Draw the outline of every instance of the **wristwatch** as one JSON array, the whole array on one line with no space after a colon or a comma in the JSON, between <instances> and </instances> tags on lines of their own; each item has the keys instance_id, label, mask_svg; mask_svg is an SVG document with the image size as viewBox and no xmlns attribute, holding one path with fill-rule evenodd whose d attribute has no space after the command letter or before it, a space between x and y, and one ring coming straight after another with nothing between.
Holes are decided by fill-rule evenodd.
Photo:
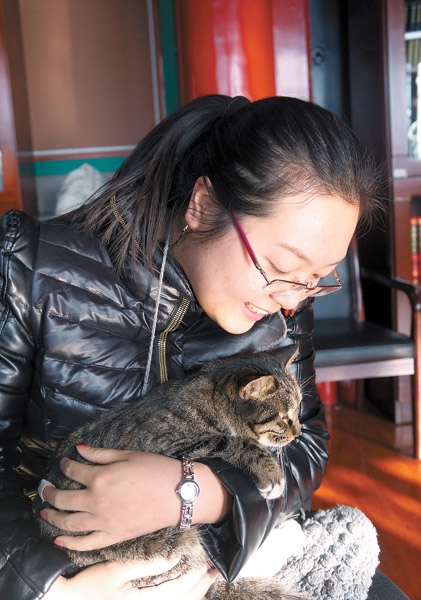
<instances>
[{"instance_id":1,"label":"wristwatch","mask_svg":"<svg viewBox=\"0 0 421 600\"><path fill-rule=\"evenodd\" d=\"M183 480L179 485L176 491L182 501L182 510L180 526L181 531L182 530L191 528L193 513L193 503L199 495L200 491L199 485L197 483L194 479L194 467L192 462L189 458L182 456Z\"/></svg>"}]
</instances>

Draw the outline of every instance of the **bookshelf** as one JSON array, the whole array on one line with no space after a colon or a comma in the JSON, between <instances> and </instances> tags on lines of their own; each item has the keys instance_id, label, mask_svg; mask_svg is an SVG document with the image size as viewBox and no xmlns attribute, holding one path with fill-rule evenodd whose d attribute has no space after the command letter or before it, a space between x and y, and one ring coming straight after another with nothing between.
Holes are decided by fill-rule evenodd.
<instances>
[{"instance_id":1,"label":"bookshelf","mask_svg":"<svg viewBox=\"0 0 421 600\"><path fill-rule=\"evenodd\" d=\"M419 120L421 129L421 106L418 90L418 65L421 60L421 1L399 0L354 0L347 5L347 24L348 46L347 61L349 77L349 117L353 128L362 141L374 152L378 164L385 165L387 178L383 193L386 212L381 225L359 239L359 252L362 266L374 271L390 274L408 283L413 282L413 262L411 242L411 226L421 214L421 152L418 152L417 125ZM392 326L397 330L407 334L411 333L411 306L404 293L395 291L388 296L382 287L365 282L364 297L367 318L382 325ZM409 422L413 419L412 395L414 387L410 377L398 377L394 387L371 380L369 394L384 412L391 416L397 424ZM413 295L421 297L421 282L413 286ZM421 391L421 361L415 384ZM421 343L421 324L417 324L417 339ZM414 419L421 423L421 414ZM413 20L419 14L419 23Z\"/></svg>"},{"instance_id":2,"label":"bookshelf","mask_svg":"<svg viewBox=\"0 0 421 600\"><path fill-rule=\"evenodd\" d=\"M391 243L393 274L421 288L421 106L421 2L408 0L387 0L387 11L386 18L388 46L387 59L388 65L388 94L390 105L390 153L392 161L392 197L393 223ZM403 321L406 317L404 307L398 296L396 304L396 323L399 329L403 327Z\"/></svg>"},{"instance_id":3,"label":"bookshelf","mask_svg":"<svg viewBox=\"0 0 421 600\"><path fill-rule=\"evenodd\" d=\"M382 13L385 38L383 50L384 60L384 90L386 155L390 165L390 268L393 275L414 285L414 298L421 297L421 2L412 0L384 0ZM405 422L410 418L411 400L411 384L404 378L399 378L397 385L398 402L395 401L395 422ZM394 324L399 331L410 334L411 310L408 299L399 291L393 298ZM416 315L414 329L417 351L416 361L418 366L414 384L416 389L421 390L421 358L419 348L421 341L421 329L418 312ZM421 421L419 402L415 407L414 419L419 425ZM419 307L420 303L418 299L414 303Z\"/></svg>"}]
</instances>

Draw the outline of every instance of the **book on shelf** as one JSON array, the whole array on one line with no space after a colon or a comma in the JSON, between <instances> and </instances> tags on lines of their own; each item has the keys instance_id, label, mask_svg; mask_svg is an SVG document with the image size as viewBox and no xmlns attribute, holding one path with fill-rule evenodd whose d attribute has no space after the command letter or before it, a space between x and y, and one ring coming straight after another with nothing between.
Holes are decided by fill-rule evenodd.
<instances>
[{"instance_id":1,"label":"book on shelf","mask_svg":"<svg viewBox=\"0 0 421 600\"><path fill-rule=\"evenodd\" d=\"M421 29L421 0L413 0L405 3L405 28L406 32L410 32L415 31Z\"/></svg>"},{"instance_id":2,"label":"book on shelf","mask_svg":"<svg viewBox=\"0 0 421 600\"><path fill-rule=\"evenodd\" d=\"M416 215L410 217L411 252L412 274L412 281L413 285L417 285L421 284L421 216L414 216Z\"/></svg>"},{"instance_id":3,"label":"book on shelf","mask_svg":"<svg viewBox=\"0 0 421 600\"><path fill-rule=\"evenodd\" d=\"M421 0L416 0L416 1L405 3L405 32L404 37L408 44L407 51L407 62L413 65L418 63L413 61L413 54L417 52L416 43L421 37Z\"/></svg>"},{"instance_id":4,"label":"book on shelf","mask_svg":"<svg viewBox=\"0 0 421 600\"><path fill-rule=\"evenodd\" d=\"M413 67L416 67L421 61L421 0L416 0L416 1L405 4L405 38L407 41L407 63Z\"/></svg>"}]
</instances>

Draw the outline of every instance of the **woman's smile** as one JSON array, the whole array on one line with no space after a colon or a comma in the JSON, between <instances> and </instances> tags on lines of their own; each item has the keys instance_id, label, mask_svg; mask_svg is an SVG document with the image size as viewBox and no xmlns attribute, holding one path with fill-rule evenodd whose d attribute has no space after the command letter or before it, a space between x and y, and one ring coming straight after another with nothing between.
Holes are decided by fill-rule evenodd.
<instances>
[{"instance_id":1,"label":"woman's smile","mask_svg":"<svg viewBox=\"0 0 421 600\"><path fill-rule=\"evenodd\" d=\"M268 314L270 312L260 308L249 302L245 302L244 307L245 305L245 310L247 317L254 321L258 321L259 320Z\"/></svg>"}]
</instances>

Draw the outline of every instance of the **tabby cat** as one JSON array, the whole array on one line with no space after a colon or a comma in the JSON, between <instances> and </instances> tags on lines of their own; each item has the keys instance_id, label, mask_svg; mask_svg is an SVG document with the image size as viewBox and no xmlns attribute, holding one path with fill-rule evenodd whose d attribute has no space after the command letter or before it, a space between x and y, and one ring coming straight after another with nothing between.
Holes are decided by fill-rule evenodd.
<instances>
[{"instance_id":1,"label":"tabby cat","mask_svg":"<svg viewBox=\"0 0 421 600\"><path fill-rule=\"evenodd\" d=\"M177 458L185 455L194 460L203 457L218 457L251 476L264 498L276 498L282 494L286 482L281 469L272 452L281 453L280 449L300 434L298 412L301 399L301 392L297 381L287 369L296 354L296 346L289 346L278 350L249 356L236 356L212 361L193 374L182 380L173 381L153 389L139 401L126 403L108 411L98 419L80 426L62 442L50 463L46 478L58 488L77 489L83 486L64 476L59 467L59 458L64 456L83 461L74 446L81 443L99 447L155 452ZM195 526L188 530L180 531L179 527L169 527L147 535L101 549L81 552L64 549L76 565L83 566L107 560L129 560L182 555L179 563L163 576L167 580L189 570L210 563L200 543L200 526ZM302 597L284 591L276 580L240 579L231 584L216 581L205 597L212 600L251 600L261 599L291 600ZM64 532L39 518L43 535L51 540ZM159 582L158 577L132 581L133 585L140 587Z\"/></svg>"}]
</instances>

